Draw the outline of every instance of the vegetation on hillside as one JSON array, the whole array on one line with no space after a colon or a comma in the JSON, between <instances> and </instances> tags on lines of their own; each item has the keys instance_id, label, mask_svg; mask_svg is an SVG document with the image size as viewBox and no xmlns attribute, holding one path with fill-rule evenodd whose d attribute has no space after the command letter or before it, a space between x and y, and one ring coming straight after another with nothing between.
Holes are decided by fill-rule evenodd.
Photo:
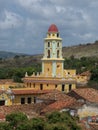
<instances>
[{"instance_id":1,"label":"vegetation on hillside","mask_svg":"<svg viewBox=\"0 0 98 130\"><path fill-rule=\"evenodd\" d=\"M9 63L3 66L0 66L0 79L7 79L11 78L12 79L16 82L22 82L21 79L22 78L24 77L26 72L28 72L28 75L32 75L34 71L35 73L37 72L41 72L41 65L40 61L38 64L38 60L36 63L36 59L34 63L33 60L35 60L30 58L30 65L28 61L28 64L19 65L20 63L20 59L22 59L21 61L23 64L23 59L25 64L25 59L24 57L22 58L18 56L15 57L14 58L13 63L16 65L11 64L10 65L9 67ZM77 70L77 74L80 73L87 71L90 71L92 75L91 74L91 78L89 82L89 86L92 86L96 88L98 85L98 58L96 57L82 57L79 59L75 58L73 55L69 58L65 58L64 63L64 68L67 69L75 69ZM17 65L18 63L18 67ZM16 64L15 63L16 61Z\"/></svg>"},{"instance_id":2,"label":"vegetation on hillside","mask_svg":"<svg viewBox=\"0 0 98 130\"><path fill-rule=\"evenodd\" d=\"M98 89L98 58L96 57L81 57L80 59L74 58L74 56L69 57L71 58L65 59L64 64L64 68L69 69L76 69L77 71L77 75L79 72L79 74L83 72L87 71L91 72L91 77L89 83L88 81L88 86L91 87L96 88L94 89Z\"/></svg>"},{"instance_id":3,"label":"vegetation on hillside","mask_svg":"<svg viewBox=\"0 0 98 130\"><path fill-rule=\"evenodd\" d=\"M86 71L90 71L92 75L91 76L90 83L89 81L89 86L92 86L96 88L98 85L98 51L98 41L95 41L92 45L91 43L85 44L81 44L77 46L67 47L63 47L63 57L65 57L64 66L65 69L75 69L77 70L77 74ZM6 79L11 78L16 82L21 82L21 78L25 77L24 76L27 71L30 76L33 72L41 72L41 61L42 55L29 56L21 55L16 55L12 58L8 58L6 59L0 58L0 79Z\"/></svg>"},{"instance_id":4,"label":"vegetation on hillside","mask_svg":"<svg viewBox=\"0 0 98 130\"><path fill-rule=\"evenodd\" d=\"M29 67L14 67L10 68L12 67L8 68L9 67L4 68L0 68L0 79L13 79L14 82L22 82L21 79L22 78L24 77L26 72L28 72L28 75L32 75L34 71L36 73L37 72L41 72L41 67L38 63L37 65L33 65Z\"/></svg>"},{"instance_id":5,"label":"vegetation on hillside","mask_svg":"<svg viewBox=\"0 0 98 130\"><path fill-rule=\"evenodd\" d=\"M64 63L64 68L69 69L76 69L77 71L77 73L81 73L87 71L89 71L94 72L91 70L95 70L98 66L98 58L94 57L82 57L79 59L73 57L75 56L71 56L71 57L67 59L66 57Z\"/></svg>"},{"instance_id":6,"label":"vegetation on hillside","mask_svg":"<svg viewBox=\"0 0 98 130\"><path fill-rule=\"evenodd\" d=\"M67 47L63 47L63 57L67 57L68 58L72 56L72 54L75 58L88 57L98 57L98 41L96 41L93 43L81 44L73 46Z\"/></svg>"},{"instance_id":7,"label":"vegetation on hillside","mask_svg":"<svg viewBox=\"0 0 98 130\"><path fill-rule=\"evenodd\" d=\"M81 130L80 126L77 125L77 118L73 117L70 116L68 112L54 112L49 114L42 118L41 117L29 119L27 117L25 114L18 112L20 113L15 112L17 113L12 113L6 116L6 122L1 122L0 125L0 130Z\"/></svg>"}]
</instances>

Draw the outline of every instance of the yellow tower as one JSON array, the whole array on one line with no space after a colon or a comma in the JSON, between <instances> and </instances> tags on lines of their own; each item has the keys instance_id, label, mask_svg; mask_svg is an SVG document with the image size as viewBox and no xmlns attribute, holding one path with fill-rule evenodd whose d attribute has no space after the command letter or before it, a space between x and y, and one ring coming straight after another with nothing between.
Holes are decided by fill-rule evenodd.
<instances>
[{"instance_id":1,"label":"yellow tower","mask_svg":"<svg viewBox=\"0 0 98 130\"><path fill-rule=\"evenodd\" d=\"M27 87L33 88L37 90L49 90L56 89L65 92L71 91L69 90L77 88L76 87L76 75L75 70L64 70L63 64L64 60L62 56L62 38L60 36L57 26L54 24L53 24L49 27L46 38L44 38L44 54L42 60L42 71L41 73L37 72L37 75L33 74L31 76L25 75L25 78L23 78L26 88Z\"/></svg>"},{"instance_id":2,"label":"yellow tower","mask_svg":"<svg viewBox=\"0 0 98 130\"><path fill-rule=\"evenodd\" d=\"M54 24L52 24L49 28L47 34L47 36L44 40L44 55L42 59L42 74L46 77L63 77L63 63L64 59L62 57L62 38L61 40L60 36L57 26Z\"/></svg>"}]
</instances>

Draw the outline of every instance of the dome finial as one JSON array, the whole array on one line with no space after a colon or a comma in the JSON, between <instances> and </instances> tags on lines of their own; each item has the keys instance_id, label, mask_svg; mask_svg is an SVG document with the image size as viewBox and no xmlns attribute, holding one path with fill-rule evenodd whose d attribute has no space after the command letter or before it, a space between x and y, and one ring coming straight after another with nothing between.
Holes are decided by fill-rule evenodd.
<instances>
[{"instance_id":1,"label":"dome finial","mask_svg":"<svg viewBox=\"0 0 98 130\"><path fill-rule=\"evenodd\" d=\"M55 24L51 24L51 25L48 30L48 32L58 32L58 29L56 25Z\"/></svg>"}]
</instances>

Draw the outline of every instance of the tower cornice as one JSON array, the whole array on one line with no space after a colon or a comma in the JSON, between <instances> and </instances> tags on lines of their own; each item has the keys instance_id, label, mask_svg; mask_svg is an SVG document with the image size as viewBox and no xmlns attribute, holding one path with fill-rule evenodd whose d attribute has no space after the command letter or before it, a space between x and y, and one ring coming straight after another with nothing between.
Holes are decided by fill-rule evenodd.
<instances>
[{"instance_id":1,"label":"tower cornice","mask_svg":"<svg viewBox=\"0 0 98 130\"><path fill-rule=\"evenodd\" d=\"M45 61L64 61L64 58L43 58L40 60Z\"/></svg>"},{"instance_id":2,"label":"tower cornice","mask_svg":"<svg viewBox=\"0 0 98 130\"><path fill-rule=\"evenodd\" d=\"M62 41L62 38L59 38L56 37L52 38L44 38L45 41L49 40L53 41L54 40L58 40Z\"/></svg>"}]
</instances>

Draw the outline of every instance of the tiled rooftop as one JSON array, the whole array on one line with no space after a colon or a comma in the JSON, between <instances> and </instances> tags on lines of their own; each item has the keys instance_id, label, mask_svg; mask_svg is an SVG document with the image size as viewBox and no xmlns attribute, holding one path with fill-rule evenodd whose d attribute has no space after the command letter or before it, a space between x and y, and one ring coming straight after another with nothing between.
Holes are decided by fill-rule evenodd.
<instances>
[{"instance_id":1,"label":"tiled rooftop","mask_svg":"<svg viewBox=\"0 0 98 130\"><path fill-rule=\"evenodd\" d=\"M5 119L5 115L2 113L0 113L0 121L6 120Z\"/></svg>"},{"instance_id":2,"label":"tiled rooftop","mask_svg":"<svg viewBox=\"0 0 98 130\"><path fill-rule=\"evenodd\" d=\"M12 79L0 79L0 84L5 84L10 83L14 83Z\"/></svg>"},{"instance_id":3,"label":"tiled rooftop","mask_svg":"<svg viewBox=\"0 0 98 130\"><path fill-rule=\"evenodd\" d=\"M98 130L98 123L91 123L89 124L90 126L90 130Z\"/></svg>"},{"instance_id":4,"label":"tiled rooftop","mask_svg":"<svg viewBox=\"0 0 98 130\"><path fill-rule=\"evenodd\" d=\"M91 75L90 71L86 71L80 74L82 76L91 76Z\"/></svg>"},{"instance_id":5,"label":"tiled rooftop","mask_svg":"<svg viewBox=\"0 0 98 130\"><path fill-rule=\"evenodd\" d=\"M11 91L14 93L12 94L17 95L21 95L34 94L43 94L48 93L52 90L42 90L28 89L19 89L21 90L17 89L19 90L16 89Z\"/></svg>"},{"instance_id":6,"label":"tiled rooftop","mask_svg":"<svg viewBox=\"0 0 98 130\"><path fill-rule=\"evenodd\" d=\"M71 99L66 101L64 100L59 101L61 100L59 100L51 104L44 108L41 112L44 113L53 111L57 110L61 110L62 109L67 108L76 101L72 99Z\"/></svg>"},{"instance_id":7,"label":"tiled rooftop","mask_svg":"<svg viewBox=\"0 0 98 130\"><path fill-rule=\"evenodd\" d=\"M62 92L58 90L53 90L50 92L40 96L39 98L45 100L61 100L59 101L65 100L69 100L73 98L69 96Z\"/></svg>"},{"instance_id":8,"label":"tiled rooftop","mask_svg":"<svg viewBox=\"0 0 98 130\"><path fill-rule=\"evenodd\" d=\"M42 101L47 100L53 100L55 101L45 107L41 112L44 113L48 112L62 109L68 107L75 102L76 102L76 99L71 97L60 91L56 90L52 91L51 93L49 93L39 96L39 100L40 99L44 100Z\"/></svg>"},{"instance_id":9,"label":"tiled rooftop","mask_svg":"<svg viewBox=\"0 0 98 130\"><path fill-rule=\"evenodd\" d=\"M87 101L95 103L98 103L98 90L96 90L92 88L83 88L79 89L75 89L68 93L68 95L77 99L85 99Z\"/></svg>"},{"instance_id":10,"label":"tiled rooftop","mask_svg":"<svg viewBox=\"0 0 98 130\"><path fill-rule=\"evenodd\" d=\"M0 94L4 93L3 92L0 88Z\"/></svg>"},{"instance_id":11,"label":"tiled rooftop","mask_svg":"<svg viewBox=\"0 0 98 130\"><path fill-rule=\"evenodd\" d=\"M38 112L39 113L41 112L39 111L45 107L45 104L43 103L39 103L37 104L29 104L19 105L5 106L0 106L0 119L3 120L7 114L9 114L13 112L18 112L16 111L20 112L23 112L30 118L37 116L39 116Z\"/></svg>"}]
</instances>

